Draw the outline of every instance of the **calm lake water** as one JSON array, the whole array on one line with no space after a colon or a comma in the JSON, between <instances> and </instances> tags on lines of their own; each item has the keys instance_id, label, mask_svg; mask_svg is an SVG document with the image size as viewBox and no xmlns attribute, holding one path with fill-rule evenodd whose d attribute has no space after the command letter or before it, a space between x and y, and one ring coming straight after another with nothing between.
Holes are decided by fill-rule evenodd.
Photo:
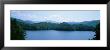
<instances>
[{"instance_id":1,"label":"calm lake water","mask_svg":"<svg viewBox=\"0 0 110 50\"><path fill-rule=\"evenodd\" d=\"M84 40L93 39L91 38L96 37L94 35L97 33L90 31L62 31L48 30L42 30L40 31L26 31L26 35L25 39L28 40Z\"/></svg>"}]
</instances>

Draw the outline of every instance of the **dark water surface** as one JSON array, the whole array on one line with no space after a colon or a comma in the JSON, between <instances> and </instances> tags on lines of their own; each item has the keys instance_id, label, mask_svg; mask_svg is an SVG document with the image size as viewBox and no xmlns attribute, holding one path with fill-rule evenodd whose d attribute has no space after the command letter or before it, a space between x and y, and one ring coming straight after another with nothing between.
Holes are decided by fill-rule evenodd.
<instances>
[{"instance_id":1,"label":"dark water surface","mask_svg":"<svg viewBox=\"0 0 110 50\"><path fill-rule=\"evenodd\" d=\"M42 30L40 31L26 31L26 38L24 39L29 40L85 40L92 39L96 33L92 31L63 31L49 30Z\"/></svg>"}]
</instances>

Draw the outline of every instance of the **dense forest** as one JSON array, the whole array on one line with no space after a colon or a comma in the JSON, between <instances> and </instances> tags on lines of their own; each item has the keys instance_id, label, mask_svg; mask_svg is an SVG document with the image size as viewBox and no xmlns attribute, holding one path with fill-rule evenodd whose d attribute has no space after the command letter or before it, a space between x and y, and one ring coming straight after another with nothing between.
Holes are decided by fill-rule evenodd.
<instances>
[{"instance_id":1,"label":"dense forest","mask_svg":"<svg viewBox=\"0 0 110 50\"><path fill-rule=\"evenodd\" d=\"M92 39L96 40L100 40L100 24L97 24L95 30L96 36L95 34L96 37Z\"/></svg>"},{"instance_id":2,"label":"dense forest","mask_svg":"<svg viewBox=\"0 0 110 50\"><path fill-rule=\"evenodd\" d=\"M100 34L100 26L99 28L100 24L100 21L99 20L89 21L82 22L78 23L64 22L60 23L44 22L39 22L37 23L24 21L19 19L13 18L11 16L11 39L14 40L23 40L25 37L25 33L26 35L25 30L51 30L64 31L92 31L96 32L96 36L95 34L96 38L93 39L99 39L100 37L99 38Z\"/></svg>"},{"instance_id":3,"label":"dense forest","mask_svg":"<svg viewBox=\"0 0 110 50\"><path fill-rule=\"evenodd\" d=\"M20 24L16 19L11 19L11 40L24 40L25 32L23 28Z\"/></svg>"}]
</instances>

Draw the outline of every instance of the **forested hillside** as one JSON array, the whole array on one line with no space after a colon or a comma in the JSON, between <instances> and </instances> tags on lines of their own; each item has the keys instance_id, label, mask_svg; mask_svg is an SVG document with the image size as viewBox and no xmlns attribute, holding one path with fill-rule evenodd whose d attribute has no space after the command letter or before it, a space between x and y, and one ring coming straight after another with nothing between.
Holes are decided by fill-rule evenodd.
<instances>
[{"instance_id":1,"label":"forested hillside","mask_svg":"<svg viewBox=\"0 0 110 50\"><path fill-rule=\"evenodd\" d=\"M15 20L19 23L16 24L20 23L18 24L23 27L24 30L66 30L64 31L69 30L75 31L73 30L82 31L94 31L95 29L94 25L95 27L98 23L99 24L100 21L96 20L98 21L91 21L83 22L76 24L69 24L68 22L56 23L49 22L45 22L33 23L35 22L31 23L31 24L25 21L18 19L12 18L10 19Z\"/></svg>"},{"instance_id":2,"label":"forested hillside","mask_svg":"<svg viewBox=\"0 0 110 50\"><path fill-rule=\"evenodd\" d=\"M16 39L24 39L25 34L25 30L51 30L64 31L95 31L96 33L100 33L96 30L98 30L100 29L96 27L100 27L97 25L100 25L100 21L98 20L91 21L87 21L79 23L72 24L72 23L65 22L59 23L45 22L41 22L37 23L33 22L31 23L18 19L12 18L11 16L11 37L12 41L14 39L18 40Z\"/></svg>"},{"instance_id":3,"label":"forested hillside","mask_svg":"<svg viewBox=\"0 0 110 50\"><path fill-rule=\"evenodd\" d=\"M12 19L11 17L11 40L24 40L25 38L25 31L21 25L19 24L21 24L20 21L16 20L18 19Z\"/></svg>"}]
</instances>

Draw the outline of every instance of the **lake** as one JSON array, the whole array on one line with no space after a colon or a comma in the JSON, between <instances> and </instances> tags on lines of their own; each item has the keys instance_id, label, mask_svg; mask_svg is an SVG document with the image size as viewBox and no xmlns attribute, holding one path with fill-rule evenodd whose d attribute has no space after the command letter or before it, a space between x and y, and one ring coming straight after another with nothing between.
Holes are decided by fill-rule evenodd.
<instances>
[{"instance_id":1,"label":"lake","mask_svg":"<svg viewBox=\"0 0 110 50\"><path fill-rule=\"evenodd\" d=\"M49 30L41 30L39 31L26 31L26 34L25 39L28 40L84 40L93 39L91 38L96 37L94 36L96 33L92 31L63 31Z\"/></svg>"}]
</instances>

